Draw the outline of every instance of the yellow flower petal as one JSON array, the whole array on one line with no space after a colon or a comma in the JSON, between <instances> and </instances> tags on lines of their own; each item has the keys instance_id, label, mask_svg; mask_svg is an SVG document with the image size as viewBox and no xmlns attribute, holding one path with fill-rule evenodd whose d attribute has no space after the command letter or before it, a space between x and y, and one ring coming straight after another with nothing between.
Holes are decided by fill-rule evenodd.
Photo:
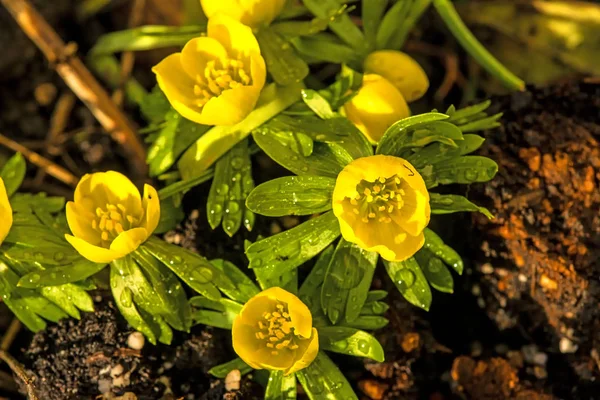
<instances>
[{"instance_id":1,"label":"yellow flower petal","mask_svg":"<svg viewBox=\"0 0 600 400\"><path fill-rule=\"evenodd\" d=\"M251 29L243 24L224 14L218 14L209 19L207 30L207 36L218 40L227 50L230 56L237 58L241 56L245 58L253 54L260 54L260 47Z\"/></svg>"},{"instance_id":2,"label":"yellow flower petal","mask_svg":"<svg viewBox=\"0 0 600 400\"><path fill-rule=\"evenodd\" d=\"M210 19L219 14L224 14L250 27L255 28L270 24L281 12L286 3L286 0L201 0L201 5L206 16Z\"/></svg>"},{"instance_id":3,"label":"yellow flower petal","mask_svg":"<svg viewBox=\"0 0 600 400\"><path fill-rule=\"evenodd\" d=\"M154 231L158 225L160 218L160 200L157 192L155 188L149 185L145 184L144 189L142 207L144 211L144 220L141 225L147 231L147 235L150 236Z\"/></svg>"},{"instance_id":4,"label":"yellow flower petal","mask_svg":"<svg viewBox=\"0 0 600 400\"><path fill-rule=\"evenodd\" d=\"M97 230L93 229L90 221L96 217L92 212L73 202L68 202L66 205L66 215L67 221L72 233L77 237L82 239L95 246L101 246L101 240Z\"/></svg>"},{"instance_id":5,"label":"yellow flower petal","mask_svg":"<svg viewBox=\"0 0 600 400\"><path fill-rule=\"evenodd\" d=\"M424 245L423 231L429 222L430 216L429 194L422 178L416 169L407 161L398 157L377 155L357 159L346 166L338 175L332 198L333 210L340 224L340 231L345 240L356 244L364 250L377 252L385 259L391 261L401 261L410 257Z\"/></svg>"},{"instance_id":6,"label":"yellow flower petal","mask_svg":"<svg viewBox=\"0 0 600 400\"><path fill-rule=\"evenodd\" d=\"M295 361L291 367L285 371L285 375L288 375L298 371L306 367L312 363L318 354L319 348L318 332L317 332L316 328L312 328L312 335L310 341L305 349L303 349L301 357Z\"/></svg>"},{"instance_id":7,"label":"yellow flower petal","mask_svg":"<svg viewBox=\"0 0 600 400\"><path fill-rule=\"evenodd\" d=\"M393 84L400 92L408 103L419 99L425 94L429 86L429 81L425 72L419 64L411 57L407 54L396 50L379 50L368 55L364 62L364 67L365 73L374 73L382 76Z\"/></svg>"},{"instance_id":8,"label":"yellow flower petal","mask_svg":"<svg viewBox=\"0 0 600 400\"><path fill-rule=\"evenodd\" d=\"M13 213L12 208L10 204L5 186L1 177L0 180L0 221L2 221L0 224L0 245L4 240L9 232L13 222Z\"/></svg>"},{"instance_id":9,"label":"yellow flower petal","mask_svg":"<svg viewBox=\"0 0 600 400\"><path fill-rule=\"evenodd\" d=\"M207 61L223 59L228 57L227 51L219 41L210 37L198 37L188 41L182 49L179 61L184 71L190 78L194 79L198 76L204 76Z\"/></svg>"},{"instance_id":10,"label":"yellow flower petal","mask_svg":"<svg viewBox=\"0 0 600 400\"><path fill-rule=\"evenodd\" d=\"M290 369L294 362L294 353L288 350L278 351L277 354L273 354L273 350L266 348L262 348L256 352L256 357L264 361L260 362L261 369L276 370L285 370Z\"/></svg>"},{"instance_id":11,"label":"yellow flower petal","mask_svg":"<svg viewBox=\"0 0 600 400\"><path fill-rule=\"evenodd\" d=\"M254 108L259 97L260 89L248 86L241 86L234 89L229 89L222 92L220 96L212 98L204 107L202 116L202 120L205 125L233 125L242 121Z\"/></svg>"},{"instance_id":12,"label":"yellow flower petal","mask_svg":"<svg viewBox=\"0 0 600 400\"><path fill-rule=\"evenodd\" d=\"M143 243L149 236L149 235L145 228L138 227L128 230L121 233L113 240L110 246L110 249L115 251L120 254L126 255L136 250L142 242Z\"/></svg>"},{"instance_id":13,"label":"yellow flower petal","mask_svg":"<svg viewBox=\"0 0 600 400\"><path fill-rule=\"evenodd\" d=\"M363 78L363 83L357 94L343 106L343 111L347 118L373 143L377 143L383 136L386 130L393 124L399 120L410 116L410 111L406 102L401 93L388 81L379 75L371 74L365 74Z\"/></svg>"},{"instance_id":14,"label":"yellow flower petal","mask_svg":"<svg viewBox=\"0 0 600 400\"><path fill-rule=\"evenodd\" d=\"M84 240L67 234L66 233L65 238L75 249L83 257L93 262L100 263L108 263L116 259L122 258L125 254L121 254L114 250L92 245Z\"/></svg>"},{"instance_id":15,"label":"yellow flower petal","mask_svg":"<svg viewBox=\"0 0 600 400\"><path fill-rule=\"evenodd\" d=\"M262 345L262 341L257 339L255 335L256 329L244 323L239 317L233 320L232 331L232 341L234 350L239 357L252 367L256 369L261 369L262 367L259 363L255 363L254 360L258 359L255 354L257 350L255 349L260 349Z\"/></svg>"}]
</instances>

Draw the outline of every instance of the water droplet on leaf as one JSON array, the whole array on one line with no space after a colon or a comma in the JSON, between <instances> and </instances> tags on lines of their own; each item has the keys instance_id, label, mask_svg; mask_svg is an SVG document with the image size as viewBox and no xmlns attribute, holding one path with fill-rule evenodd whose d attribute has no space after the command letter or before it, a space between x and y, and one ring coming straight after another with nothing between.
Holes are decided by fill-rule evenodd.
<instances>
[{"instance_id":1,"label":"water droplet on leaf","mask_svg":"<svg viewBox=\"0 0 600 400\"><path fill-rule=\"evenodd\" d=\"M407 269L402 269L397 271L394 277L395 280L402 290L406 290L411 288L414 284L416 278L413 272Z\"/></svg>"}]
</instances>

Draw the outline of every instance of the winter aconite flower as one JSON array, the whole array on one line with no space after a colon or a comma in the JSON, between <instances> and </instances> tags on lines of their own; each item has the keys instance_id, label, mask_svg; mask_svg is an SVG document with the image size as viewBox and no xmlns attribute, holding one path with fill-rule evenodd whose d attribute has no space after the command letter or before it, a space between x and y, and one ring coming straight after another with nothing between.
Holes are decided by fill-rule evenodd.
<instances>
[{"instance_id":1,"label":"winter aconite flower","mask_svg":"<svg viewBox=\"0 0 600 400\"><path fill-rule=\"evenodd\" d=\"M301 370L310 364L317 355L319 347L317 330L312 326L312 315L307 306L296 296L278 287L272 287L256 295L247 302L233 322L232 331L233 346L235 351L242 360L255 369L282 370L286 375Z\"/></svg>"},{"instance_id":2,"label":"winter aconite flower","mask_svg":"<svg viewBox=\"0 0 600 400\"><path fill-rule=\"evenodd\" d=\"M281 12L285 6L286 0L201 0L201 4L204 12L209 19L220 13L225 14L242 23L252 28L256 28L262 26L270 24Z\"/></svg>"},{"instance_id":3,"label":"winter aconite flower","mask_svg":"<svg viewBox=\"0 0 600 400\"><path fill-rule=\"evenodd\" d=\"M13 214L11 205L10 205L6 189L2 178L0 178L0 243L1 245L8 234L13 222Z\"/></svg>"},{"instance_id":4,"label":"winter aconite flower","mask_svg":"<svg viewBox=\"0 0 600 400\"><path fill-rule=\"evenodd\" d=\"M151 185L145 185L142 199L139 191L127 177L115 171L86 174L77 185L74 195L74 201L68 202L66 206L66 214L68 223L73 235L64 235L70 244L84 257L91 261L99 263L107 263L123 257L132 252L151 235L158 225L160 214L160 205L157 192Z\"/></svg>"},{"instance_id":5,"label":"winter aconite flower","mask_svg":"<svg viewBox=\"0 0 600 400\"><path fill-rule=\"evenodd\" d=\"M368 55L364 62L364 69L365 73L372 73L380 75L392 83L400 92L406 101L410 103L422 97L426 92L429 86L429 81L427 75L419 64L411 57L407 54L396 50L379 50Z\"/></svg>"},{"instance_id":6,"label":"winter aconite flower","mask_svg":"<svg viewBox=\"0 0 600 400\"><path fill-rule=\"evenodd\" d=\"M425 244L423 231L429 222L430 216L429 194L423 179L417 170L407 161L398 157L382 155L375 155L354 160L341 171L337 178L333 194L333 211L339 221L342 235L345 240L356 244L365 250L377 252L387 261L403 261L414 255Z\"/></svg>"},{"instance_id":7,"label":"winter aconite flower","mask_svg":"<svg viewBox=\"0 0 600 400\"><path fill-rule=\"evenodd\" d=\"M241 121L254 109L266 79L266 67L256 39L250 28L227 16L220 14L208 20L207 35L190 40L184 47L181 53L175 53L167 57L153 68L160 87L175 110L186 118L200 124L209 125L232 125Z\"/></svg>"},{"instance_id":8,"label":"winter aconite flower","mask_svg":"<svg viewBox=\"0 0 600 400\"><path fill-rule=\"evenodd\" d=\"M376 143L380 140L387 129L394 123L401 119L408 117L410 113L408 106L402 95L395 86L386 79L379 75L375 74L365 74L363 78L363 83L357 94L345 104L343 109L346 116L372 143Z\"/></svg>"}]
</instances>

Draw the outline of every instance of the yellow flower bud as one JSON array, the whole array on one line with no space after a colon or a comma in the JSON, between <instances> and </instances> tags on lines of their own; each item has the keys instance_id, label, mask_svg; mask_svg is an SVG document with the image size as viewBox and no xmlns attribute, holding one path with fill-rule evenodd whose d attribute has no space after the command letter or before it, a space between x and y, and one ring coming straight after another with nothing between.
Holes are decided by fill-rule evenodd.
<instances>
[{"instance_id":1,"label":"yellow flower bud","mask_svg":"<svg viewBox=\"0 0 600 400\"><path fill-rule=\"evenodd\" d=\"M388 80L398 89L405 99L409 103L422 97L428 89L429 85L429 81L425 72L419 64L411 57L407 54L396 50L379 50L368 55L364 62L364 69L365 73L374 73L382 76Z\"/></svg>"},{"instance_id":2,"label":"yellow flower bud","mask_svg":"<svg viewBox=\"0 0 600 400\"><path fill-rule=\"evenodd\" d=\"M379 75L373 74L365 74L363 78L363 82L361 87L356 95L344 105L343 111L346 116L372 143L376 143L381 139L385 132L391 125L399 120L410 116L410 111L407 104L402 95L389 81Z\"/></svg>"},{"instance_id":3,"label":"yellow flower bud","mask_svg":"<svg viewBox=\"0 0 600 400\"><path fill-rule=\"evenodd\" d=\"M232 125L241 121L254 109L266 79L266 67L256 39L250 28L224 15L218 15L208 20L207 35L190 40L184 47L181 53L171 54L154 67L153 71L157 77L158 84L175 110L186 118L200 124L209 125Z\"/></svg>"},{"instance_id":4,"label":"yellow flower bud","mask_svg":"<svg viewBox=\"0 0 600 400\"><path fill-rule=\"evenodd\" d=\"M10 204L5 186L2 178L0 178L0 243L1 245L4 240L9 232L13 222L13 213L12 208Z\"/></svg>"},{"instance_id":5,"label":"yellow flower bud","mask_svg":"<svg viewBox=\"0 0 600 400\"><path fill-rule=\"evenodd\" d=\"M200 0L204 13L209 19L220 13L227 15L236 20L252 28L256 28L261 26L268 25L280 14L286 4L286 0Z\"/></svg>"},{"instance_id":6,"label":"yellow flower bud","mask_svg":"<svg viewBox=\"0 0 600 400\"><path fill-rule=\"evenodd\" d=\"M115 171L86 174L77 185L74 195L74 201L67 202L66 209L66 215L68 224L73 235L65 235L66 239L82 256L91 261L99 263L107 263L123 257L137 249L155 230L160 218L160 205L157 191L151 185L145 185L142 199L139 191L127 177Z\"/></svg>"},{"instance_id":7,"label":"yellow flower bud","mask_svg":"<svg viewBox=\"0 0 600 400\"><path fill-rule=\"evenodd\" d=\"M430 221L429 194L423 179L417 170L407 161L398 157L383 155L375 155L354 160L341 171L337 178L333 193L332 210L340 222L341 233L345 240L356 244L364 250L377 252L387 261L403 261L414 255L425 244L423 231Z\"/></svg>"},{"instance_id":8,"label":"yellow flower bud","mask_svg":"<svg viewBox=\"0 0 600 400\"><path fill-rule=\"evenodd\" d=\"M286 375L299 371L309 365L317 355L319 347L317 330L312 325L312 314L306 305L296 296L278 287L272 287L256 295L247 302L233 322L232 331L232 338L234 350L244 362L256 369L281 370Z\"/></svg>"}]
</instances>

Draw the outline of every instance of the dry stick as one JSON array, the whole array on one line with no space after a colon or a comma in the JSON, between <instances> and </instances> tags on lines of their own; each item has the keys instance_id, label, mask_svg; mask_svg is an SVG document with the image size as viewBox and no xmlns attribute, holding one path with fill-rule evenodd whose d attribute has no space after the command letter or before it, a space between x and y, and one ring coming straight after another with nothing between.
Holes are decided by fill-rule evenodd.
<instances>
[{"instance_id":1,"label":"dry stick","mask_svg":"<svg viewBox=\"0 0 600 400\"><path fill-rule=\"evenodd\" d=\"M46 140L46 145L43 152L44 156L55 155L60 151L57 151L56 144L61 135L64 131L67 125L70 114L75 104L75 96L69 92L61 95L52 114L50 122L50 128ZM43 169L39 169L34 179L34 183L38 184L42 183L46 173Z\"/></svg>"},{"instance_id":2,"label":"dry stick","mask_svg":"<svg viewBox=\"0 0 600 400\"><path fill-rule=\"evenodd\" d=\"M7 364L12 371L18 378L22 380L26 387L29 400L39 400L32 383L32 379L26 373L21 364L20 364L9 354L4 350L0 350L0 359L7 363Z\"/></svg>"},{"instance_id":3,"label":"dry stick","mask_svg":"<svg viewBox=\"0 0 600 400\"><path fill-rule=\"evenodd\" d=\"M74 53L73 49L69 49L55 31L27 0L0 0L30 39L38 46L50 63L55 65L55 69L79 99L83 101L103 127L127 152L135 173L144 176L147 170L145 159L145 150L128 119L112 101L107 93L81 61Z\"/></svg>"},{"instance_id":4,"label":"dry stick","mask_svg":"<svg viewBox=\"0 0 600 400\"><path fill-rule=\"evenodd\" d=\"M0 349L6 351L9 349L21 328L21 323L17 318L13 318L9 326L0 343Z\"/></svg>"},{"instance_id":5,"label":"dry stick","mask_svg":"<svg viewBox=\"0 0 600 400\"><path fill-rule=\"evenodd\" d=\"M124 87L132 72L135 60L135 53L131 51L127 51L122 54L121 59L121 70L120 81L117 89L113 94L112 99L118 107L121 107L124 95ZM141 24L146 2L145 0L134 0L131 9L128 22L128 28L134 28Z\"/></svg>"},{"instance_id":6,"label":"dry stick","mask_svg":"<svg viewBox=\"0 0 600 400\"><path fill-rule=\"evenodd\" d=\"M16 152L20 152L29 162L45 170L45 172L68 185L75 187L80 179L67 170L44 157L32 151L16 142L1 134L0 135L0 145L4 146Z\"/></svg>"}]
</instances>

